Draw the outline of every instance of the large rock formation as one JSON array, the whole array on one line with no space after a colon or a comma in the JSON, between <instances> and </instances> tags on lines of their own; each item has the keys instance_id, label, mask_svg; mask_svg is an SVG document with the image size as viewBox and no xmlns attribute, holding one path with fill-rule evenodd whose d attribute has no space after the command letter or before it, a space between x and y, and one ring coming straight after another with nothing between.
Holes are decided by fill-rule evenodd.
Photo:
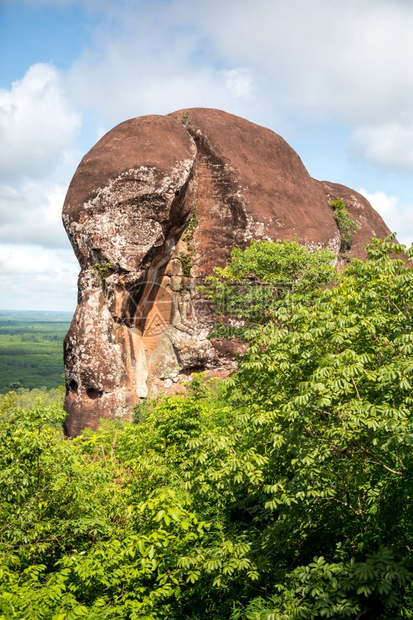
<instances>
[{"instance_id":1,"label":"large rock formation","mask_svg":"<svg viewBox=\"0 0 413 620\"><path fill-rule=\"evenodd\" d=\"M65 342L67 434L75 435L84 427L96 428L100 417L130 417L133 405L150 393L174 391L193 369L210 369L216 374L228 372L233 363L233 351L222 343L207 339L214 319L195 286L216 266L226 264L233 246L244 247L253 239L295 238L311 248L327 246L338 255L341 237L329 201L344 197L350 214L360 227L348 256L364 257L363 246L372 236L387 236L390 231L368 202L356 192L340 185L317 181L310 177L299 157L280 136L267 129L221 111L206 109L191 109L166 116L149 116L133 119L120 124L103 137L82 160L69 187L63 210L63 221L81 267L78 286L78 306Z\"/></svg>"}]
</instances>

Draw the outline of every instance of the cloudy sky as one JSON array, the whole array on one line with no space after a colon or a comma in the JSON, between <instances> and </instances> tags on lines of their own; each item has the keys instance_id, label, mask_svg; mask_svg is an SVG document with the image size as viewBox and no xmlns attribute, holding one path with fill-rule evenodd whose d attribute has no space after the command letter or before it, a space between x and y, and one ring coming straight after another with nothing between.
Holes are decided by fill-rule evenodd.
<instances>
[{"instance_id":1,"label":"cloudy sky","mask_svg":"<svg viewBox=\"0 0 413 620\"><path fill-rule=\"evenodd\" d=\"M283 136L298 153L312 176L348 185L366 195L401 241L410 244L413 234L413 1L405 0L161 0L0 0L0 309L74 310L76 302L77 263L61 224L61 209L67 187L80 159L104 133L123 120L148 113L166 114L176 109L200 106L223 109L268 127Z\"/></svg>"}]
</instances>

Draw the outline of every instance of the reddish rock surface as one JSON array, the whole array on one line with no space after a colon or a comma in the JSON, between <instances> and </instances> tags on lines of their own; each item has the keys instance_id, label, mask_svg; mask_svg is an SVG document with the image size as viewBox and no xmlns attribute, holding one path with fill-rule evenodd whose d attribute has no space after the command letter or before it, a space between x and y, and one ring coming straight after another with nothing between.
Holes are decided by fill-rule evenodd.
<instances>
[{"instance_id":1,"label":"reddish rock surface","mask_svg":"<svg viewBox=\"0 0 413 620\"><path fill-rule=\"evenodd\" d=\"M125 121L106 134L81 161L68 190L63 211L64 224L80 264L78 306L65 342L67 434L74 436L85 427L97 428L100 417L122 417L130 419L133 405L149 395L176 390L191 371L205 369L216 375L226 375L234 366L231 346L207 339L214 319L195 286L216 266L226 264L233 246L245 247L252 239L296 239L312 248L327 246L338 255L341 237L329 201L343 198L350 214L360 226L349 255L364 258L363 246L372 236L385 237L390 231L365 198L347 187L312 179L295 151L278 135L267 129L221 111L208 109L191 109L166 116L148 116Z\"/></svg>"}]
</instances>

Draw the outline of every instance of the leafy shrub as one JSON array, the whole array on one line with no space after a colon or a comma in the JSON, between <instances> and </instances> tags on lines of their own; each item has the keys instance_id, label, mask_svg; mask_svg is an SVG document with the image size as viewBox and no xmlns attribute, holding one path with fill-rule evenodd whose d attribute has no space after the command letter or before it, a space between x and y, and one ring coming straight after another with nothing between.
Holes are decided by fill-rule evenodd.
<instances>
[{"instance_id":1,"label":"leafy shrub","mask_svg":"<svg viewBox=\"0 0 413 620\"><path fill-rule=\"evenodd\" d=\"M103 286L105 279L110 273L110 272L113 268L111 264L108 262L102 263L96 262L93 267L93 271L97 277L101 285Z\"/></svg>"},{"instance_id":2,"label":"leafy shrub","mask_svg":"<svg viewBox=\"0 0 413 620\"><path fill-rule=\"evenodd\" d=\"M349 215L347 211L346 206L343 200L341 199L335 201L329 201L334 211L334 216L340 232L341 241L340 250L342 253L350 250L353 242L353 234L357 232L359 228L357 224Z\"/></svg>"},{"instance_id":3,"label":"leafy shrub","mask_svg":"<svg viewBox=\"0 0 413 620\"><path fill-rule=\"evenodd\" d=\"M248 340L255 336L255 326L274 322L279 316L280 308L284 308L285 313L290 314L298 303L311 304L314 300L334 278L336 274L334 267L335 255L326 249L310 250L296 241L280 240L276 242L254 241L244 250L235 247L232 251L230 263L226 268L214 268L214 275L207 278L207 285L202 289L216 314L220 316L221 320L211 335L228 337L237 336Z\"/></svg>"}]
</instances>

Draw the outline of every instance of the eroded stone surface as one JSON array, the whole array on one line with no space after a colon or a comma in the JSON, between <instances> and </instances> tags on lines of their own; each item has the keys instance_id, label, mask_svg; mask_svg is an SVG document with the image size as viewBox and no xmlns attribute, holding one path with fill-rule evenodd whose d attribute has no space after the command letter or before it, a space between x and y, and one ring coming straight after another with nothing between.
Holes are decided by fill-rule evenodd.
<instances>
[{"instance_id":1,"label":"eroded stone surface","mask_svg":"<svg viewBox=\"0 0 413 620\"><path fill-rule=\"evenodd\" d=\"M226 375L234 366L234 345L207 339L214 320L197 287L214 266L227 264L233 246L244 247L253 239L295 238L309 247L328 247L337 254L340 247L340 236L329 201L344 198L350 214L360 226L349 255L363 257L363 246L373 236L385 236L390 232L380 217L363 197L345 186L312 180L298 156L281 137L269 130L227 113L208 109L192 109L165 116L147 116L126 121L105 135L82 160L69 187L63 211L63 221L81 266L78 306L65 342L67 433L74 436L84 427L97 428L100 417L130 417L134 404L151 393L175 391L192 370L206 369L217 375Z\"/></svg>"}]
</instances>

